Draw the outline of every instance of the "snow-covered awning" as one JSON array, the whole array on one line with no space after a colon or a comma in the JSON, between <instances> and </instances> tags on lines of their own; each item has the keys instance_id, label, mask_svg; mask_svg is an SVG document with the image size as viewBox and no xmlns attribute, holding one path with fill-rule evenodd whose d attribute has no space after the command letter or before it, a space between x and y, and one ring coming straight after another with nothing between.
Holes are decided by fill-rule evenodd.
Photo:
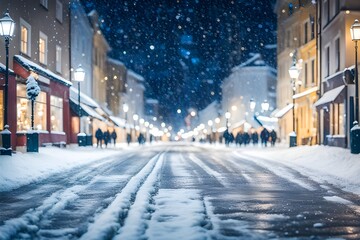
<instances>
[{"instance_id":1,"label":"snow-covered awning","mask_svg":"<svg viewBox=\"0 0 360 240\"><path fill-rule=\"evenodd\" d=\"M325 104L335 102L343 92L343 91L345 88L345 86L343 84L342 86L332 89L324 93L324 95L313 105L316 107L321 107Z\"/></svg>"},{"instance_id":2,"label":"snow-covered awning","mask_svg":"<svg viewBox=\"0 0 360 240\"><path fill-rule=\"evenodd\" d=\"M237 129L236 128L240 127L246 123L246 120L242 120L240 121L235 123L231 125L232 130L233 129Z\"/></svg>"},{"instance_id":3,"label":"snow-covered awning","mask_svg":"<svg viewBox=\"0 0 360 240\"><path fill-rule=\"evenodd\" d=\"M67 86L71 86L72 84L71 82L58 75L47 69L46 69L39 65L24 57L19 55L15 55L13 59L28 71L32 71L36 72L36 73L48 78L61 83Z\"/></svg>"},{"instance_id":4,"label":"snow-covered awning","mask_svg":"<svg viewBox=\"0 0 360 240\"><path fill-rule=\"evenodd\" d=\"M126 127L126 120L118 117L113 116L109 116L109 117L115 124L116 125L119 127Z\"/></svg>"},{"instance_id":5,"label":"snow-covered awning","mask_svg":"<svg viewBox=\"0 0 360 240\"><path fill-rule=\"evenodd\" d=\"M312 88L311 88L300 93L293 95L293 99L295 99L300 98L312 93L317 91L318 89L318 87L314 87Z\"/></svg>"},{"instance_id":6,"label":"snow-covered awning","mask_svg":"<svg viewBox=\"0 0 360 240\"><path fill-rule=\"evenodd\" d=\"M283 117L287 112L293 108L293 104L291 104L293 103L289 104L275 113L274 116L274 117L279 118Z\"/></svg>"},{"instance_id":7,"label":"snow-covered awning","mask_svg":"<svg viewBox=\"0 0 360 240\"><path fill-rule=\"evenodd\" d=\"M278 118L274 117L261 116L257 116L258 120L260 120L262 122L274 122L274 123L278 122Z\"/></svg>"},{"instance_id":8,"label":"snow-covered awning","mask_svg":"<svg viewBox=\"0 0 360 240\"><path fill-rule=\"evenodd\" d=\"M83 103L94 108L98 108L100 107L98 103L88 96L82 92L80 92L81 103ZM78 89L74 87L70 87L70 97L75 103L78 98Z\"/></svg>"},{"instance_id":9,"label":"snow-covered awning","mask_svg":"<svg viewBox=\"0 0 360 240\"><path fill-rule=\"evenodd\" d=\"M83 103L80 103L81 109L81 115L83 116L87 116L95 118L100 120L106 122L106 119L99 114L95 109L90 106L87 105ZM78 101L74 100L75 99L70 98L70 106L74 112L78 115L78 110L79 112L78 105Z\"/></svg>"}]
</instances>

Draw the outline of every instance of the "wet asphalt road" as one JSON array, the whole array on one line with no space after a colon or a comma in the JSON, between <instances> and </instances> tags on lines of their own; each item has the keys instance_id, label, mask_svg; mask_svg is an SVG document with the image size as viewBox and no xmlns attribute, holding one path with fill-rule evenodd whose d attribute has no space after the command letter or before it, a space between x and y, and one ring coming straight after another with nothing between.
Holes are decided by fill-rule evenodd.
<instances>
[{"instance_id":1,"label":"wet asphalt road","mask_svg":"<svg viewBox=\"0 0 360 240\"><path fill-rule=\"evenodd\" d=\"M154 204L157 194L170 189L176 191L193 190L197 192L204 206L204 221L201 225L204 231L209 231L208 239L325 239L333 238L346 239L360 239L360 196L345 192L327 183L318 183L279 163L271 163L271 169L260 160L248 157L244 149L229 149L182 145L169 145L147 147L122 151L112 157L101 159L63 173L54 175L40 182L33 183L12 191L0 193L0 231L6 230L7 234L2 237L6 239L79 239L89 230L89 224L95 222L99 215L113 202L116 195L124 189L132 178L139 175L141 170L150 163L150 160L162 154L163 158L156 183L150 201ZM129 213L125 211L117 219L119 228L123 227ZM129 208L137 202L136 190L129 200ZM107 235L105 239L111 239L117 234L116 229ZM346 204L328 200L341 198ZM147 180L140 180L140 186ZM173 239L170 233L166 239ZM276 174L270 170L277 169ZM155 215L156 211L149 214Z\"/></svg>"}]
</instances>

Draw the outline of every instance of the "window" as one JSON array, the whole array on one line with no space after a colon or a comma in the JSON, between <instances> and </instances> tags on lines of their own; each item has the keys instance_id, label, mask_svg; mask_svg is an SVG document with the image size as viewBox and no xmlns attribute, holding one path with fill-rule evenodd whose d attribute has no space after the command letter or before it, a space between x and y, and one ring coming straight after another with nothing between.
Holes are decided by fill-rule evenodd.
<instances>
[{"instance_id":1,"label":"window","mask_svg":"<svg viewBox=\"0 0 360 240\"><path fill-rule=\"evenodd\" d=\"M308 41L308 23L307 21L304 25L304 43L305 45Z\"/></svg>"},{"instance_id":2,"label":"window","mask_svg":"<svg viewBox=\"0 0 360 240\"><path fill-rule=\"evenodd\" d=\"M311 81L313 87L315 83L315 60L312 60L311 63Z\"/></svg>"},{"instance_id":3,"label":"window","mask_svg":"<svg viewBox=\"0 0 360 240\"><path fill-rule=\"evenodd\" d=\"M325 24L327 24L330 20L330 7L329 0L324 0L324 16Z\"/></svg>"},{"instance_id":4,"label":"window","mask_svg":"<svg viewBox=\"0 0 360 240\"><path fill-rule=\"evenodd\" d=\"M304 78L305 84L304 82L306 88L308 85L308 63L305 63L304 70Z\"/></svg>"},{"instance_id":5,"label":"window","mask_svg":"<svg viewBox=\"0 0 360 240\"><path fill-rule=\"evenodd\" d=\"M57 45L56 48L56 71L60 73L61 73L61 61L62 49L61 47Z\"/></svg>"},{"instance_id":6,"label":"window","mask_svg":"<svg viewBox=\"0 0 360 240\"><path fill-rule=\"evenodd\" d=\"M341 58L340 51L340 41L338 37L335 41L335 50L336 58L335 56L336 66L336 71L339 71L340 69L340 56Z\"/></svg>"},{"instance_id":7,"label":"window","mask_svg":"<svg viewBox=\"0 0 360 240\"><path fill-rule=\"evenodd\" d=\"M51 127L51 131L57 131L62 132L63 130L63 99L55 96L50 96L50 113Z\"/></svg>"},{"instance_id":8,"label":"window","mask_svg":"<svg viewBox=\"0 0 360 240\"><path fill-rule=\"evenodd\" d=\"M315 24L314 17L311 17L310 19L311 29L311 33L310 40L313 40L315 37Z\"/></svg>"},{"instance_id":9,"label":"window","mask_svg":"<svg viewBox=\"0 0 360 240\"><path fill-rule=\"evenodd\" d=\"M40 4L47 9L48 9L48 0L40 0Z\"/></svg>"},{"instance_id":10,"label":"window","mask_svg":"<svg viewBox=\"0 0 360 240\"><path fill-rule=\"evenodd\" d=\"M20 51L25 54L29 56L31 56L31 26L25 21L21 18L20 19L20 32L21 30L20 37L21 37L20 42Z\"/></svg>"},{"instance_id":11,"label":"window","mask_svg":"<svg viewBox=\"0 0 360 240\"><path fill-rule=\"evenodd\" d=\"M340 0L335 0L335 15L339 13L340 11Z\"/></svg>"},{"instance_id":12,"label":"window","mask_svg":"<svg viewBox=\"0 0 360 240\"><path fill-rule=\"evenodd\" d=\"M47 64L47 36L41 32L40 31L39 46L39 59L40 63L45 64Z\"/></svg>"},{"instance_id":13,"label":"window","mask_svg":"<svg viewBox=\"0 0 360 240\"><path fill-rule=\"evenodd\" d=\"M17 87L17 131L25 131L31 129L31 101L28 100L26 96L26 85L19 84ZM36 99L34 105L34 126L35 130L46 130L46 115L47 117L46 110L46 93L41 91Z\"/></svg>"},{"instance_id":14,"label":"window","mask_svg":"<svg viewBox=\"0 0 360 240\"><path fill-rule=\"evenodd\" d=\"M326 63L326 67L325 72L326 70L326 76L329 76L330 74L330 47L326 47L326 52L325 50L326 57L326 61L325 59Z\"/></svg>"},{"instance_id":15,"label":"window","mask_svg":"<svg viewBox=\"0 0 360 240\"><path fill-rule=\"evenodd\" d=\"M345 133L345 108L343 103L334 103L330 105L330 109L331 113L330 118L331 129L330 130L331 135L344 135Z\"/></svg>"},{"instance_id":16,"label":"window","mask_svg":"<svg viewBox=\"0 0 360 240\"><path fill-rule=\"evenodd\" d=\"M56 2L56 19L60 22L62 23L63 21L63 7L62 3L58 0Z\"/></svg>"}]
</instances>

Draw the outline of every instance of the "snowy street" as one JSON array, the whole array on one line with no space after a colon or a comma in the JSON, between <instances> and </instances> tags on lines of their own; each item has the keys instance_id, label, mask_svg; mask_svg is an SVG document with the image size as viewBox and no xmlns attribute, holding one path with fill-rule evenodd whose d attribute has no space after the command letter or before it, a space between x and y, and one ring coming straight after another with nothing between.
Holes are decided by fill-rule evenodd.
<instances>
[{"instance_id":1,"label":"snowy street","mask_svg":"<svg viewBox=\"0 0 360 240\"><path fill-rule=\"evenodd\" d=\"M52 239L56 238L69 239L246 239L299 238L326 239L333 236L342 239L358 239L360 235L360 198L358 194L348 192L325 181L318 181L282 163L271 161L249 154L246 148L221 148L208 145L188 145L175 144L169 145L144 146L141 152L138 147L123 151L113 150L112 154L63 171L15 189L1 192L0 197L0 239Z\"/></svg>"}]
</instances>

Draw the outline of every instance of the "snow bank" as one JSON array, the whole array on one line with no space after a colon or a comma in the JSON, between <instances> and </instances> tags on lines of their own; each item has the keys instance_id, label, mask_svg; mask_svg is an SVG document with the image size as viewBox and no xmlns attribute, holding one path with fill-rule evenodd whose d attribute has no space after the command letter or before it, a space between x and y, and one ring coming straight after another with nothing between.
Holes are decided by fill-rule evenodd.
<instances>
[{"instance_id":1,"label":"snow bank","mask_svg":"<svg viewBox=\"0 0 360 240\"><path fill-rule=\"evenodd\" d=\"M360 171L360 155L351 154L349 149L334 147L315 145L317 146L301 146L290 148L277 147L273 148L269 147L265 149L254 148L250 148L241 152L247 155L260 157L268 160L280 162L301 172L301 173L310 177L317 182L326 182L334 184L342 188L347 191L354 192L360 194L360 179L358 175Z\"/></svg>"},{"instance_id":2,"label":"snow bank","mask_svg":"<svg viewBox=\"0 0 360 240\"><path fill-rule=\"evenodd\" d=\"M39 153L21 153L19 152L10 156L0 156L0 192L10 190L39 180L44 179L53 174L61 172L83 164L85 164L95 160L99 160L118 153L117 151L112 150L98 149L90 147L78 148L80 147L62 149L54 147L47 147L41 148Z\"/></svg>"}]
</instances>

